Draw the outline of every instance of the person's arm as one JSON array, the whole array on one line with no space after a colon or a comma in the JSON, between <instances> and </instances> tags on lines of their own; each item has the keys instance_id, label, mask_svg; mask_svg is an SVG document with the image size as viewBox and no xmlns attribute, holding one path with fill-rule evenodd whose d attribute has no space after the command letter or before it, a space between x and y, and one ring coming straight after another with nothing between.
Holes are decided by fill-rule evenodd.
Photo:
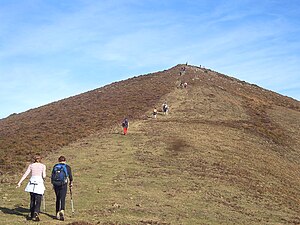
<instances>
[{"instance_id":1,"label":"person's arm","mask_svg":"<svg viewBox=\"0 0 300 225\"><path fill-rule=\"evenodd\" d=\"M42 176L45 181L46 175L46 166L44 164L43 169Z\"/></svg>"},{"instance_id":2,"label":"person's arm","mask_svg":"<svg viewBox=\"0 0 300 225\"><path fill-rule=\"evenodd\" d=\"M30 174L31 170L31 165L29 165L26 171L20 180L17 185L17 187L20 187L22 182L24 181L26 177Z\"/></svg>"},{"instance_id":3,"label":"person's arm","mask_svg":"<svg viewBox=\"0 0 300 225\"><path fill-rule=\"evenodd\" d=\"M68 165L67 166L67 170L69 178L70 184L69 182L70 189L72 187L73 183L73 179L71 167Z\"/></svg>"}]
</instances>

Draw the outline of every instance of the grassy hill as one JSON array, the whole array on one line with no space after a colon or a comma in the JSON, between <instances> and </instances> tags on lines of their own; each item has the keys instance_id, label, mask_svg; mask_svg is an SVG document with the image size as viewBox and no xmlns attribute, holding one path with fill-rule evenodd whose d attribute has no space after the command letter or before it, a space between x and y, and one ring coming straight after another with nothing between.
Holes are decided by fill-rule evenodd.
<instances>
[{"instance_id":1,"label":"grassy hill","mask_svg":"<svg viewBox=\"0 0 300 225\"><path fill-rule=\"evenodd\" d=\"M175 67L170 70L133 78L128 80L116 83L66 99L19 114L15 114L7 118L0 121L0 126L1 172L14 171L23 167L26 160L24 156L28 159L32 153L43 151L47 153L58 149L81 138L86 137L93 133L108 129L113 125L118 124L126 115L131 119L138 119L142 117L146 110L154 106L162 96L169 92L174 88L175 80L174 74L179 74L180 67ZM16 157L13 164L11 162L11 156Z\"/></svg>"},{"instance_id":2,"label":"grassy hill","mask_svg":"<svg viewBox=\"0 0 300 225\"><path fill-rule=\"evenodd\" d=\"M0 213L2 220L1 224L24 224L28 200L27 194L22 189L15 189L15 184L20 177L31 154L40 151L44 154L48 175L59 154L65 154L74 172L74 197L76 214L71 218L70 208L67 209L68 223L75 223L79 221L96 224L300 224L299 210L300 182L299 174L300 150L300 103L292 99L210 70L192 66L178 65L168 70L137 77L116 83L70 98L0 120L1 178ZM41 215L43 224L58 224L52 217L54 210L54 194L48 180L46 196L46 212ZM160 111L156 120L150 116L154 105L159 109L165 100L171 106L169 115L163 115ZM129 136L121 135L120 121L126 116L130 118ZM179 88L180 82L188 82L188 88ZM184 74L180 75L184 66L186 69Z\"/></svg>"}]
</instances>

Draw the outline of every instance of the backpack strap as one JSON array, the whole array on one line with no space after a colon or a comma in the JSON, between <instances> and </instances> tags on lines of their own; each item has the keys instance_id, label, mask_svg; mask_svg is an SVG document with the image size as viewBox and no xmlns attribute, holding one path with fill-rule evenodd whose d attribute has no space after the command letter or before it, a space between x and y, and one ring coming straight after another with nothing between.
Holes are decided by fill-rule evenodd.
<instances>
[{"instance_id":1,"label":"backpack strap","mask_svg":"<svg viewBox=\"0 0 300 225\"><path fill-rule=\"evenodd\" d=\"M69 177L67 167L67 165L63 163L59 163L55 164L54 168L53 166L52 175L53 175L55 171L55 168L59 165L62 167L66 175L66 177Z\"/></svg>"},{"instance_id":2,"label":"backpack strap","mask_svg":"<svg viewBox=\"0 0 300 225\"><path fill-rule=\"evenodd\" d=\"M63 163L61 163L62 166L66 175L66 177L69 177L67 169L67 165Z\"/></svg>"}]
</instances>

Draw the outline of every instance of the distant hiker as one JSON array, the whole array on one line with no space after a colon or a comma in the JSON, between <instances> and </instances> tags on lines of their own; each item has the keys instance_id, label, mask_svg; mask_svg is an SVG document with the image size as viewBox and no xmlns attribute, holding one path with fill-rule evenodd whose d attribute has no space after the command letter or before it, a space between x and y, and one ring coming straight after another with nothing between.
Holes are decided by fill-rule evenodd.
<instances>
[{"instance_id":1,"label":"distant hiker","mask_svg":"<svg viewBox=\"0 0 300 225\"><path fill-rule=\"evenodd\" d=\"M158 114L156 107L153 109L153 116L156 120L157 116L157 112Z\"/></svg>"},{"instance_id":2,"label":"distant hiker","mask_svg":"<svg viewBox=\"0 0 300 225\"><path fill-rule=\"evenodd\" d=\"M179 87L182 88L187 88L187 82L180 82Z\"/></svg>"},{"instance_id":3,"label":"distant hiker","mask_svg":"<svg viewBox=\"0 0 300 225\"><path fill-rule=\"evenodd\" d=\"M39 215L42 198L43 195L45 190L44 181L46 177L46 167L45 165L41 163L41 156L37 154L37 155L33 156L33 163L29 165L26 171L20 180L17 185L17 188L21 186L21 184L30 173L31 173L31 177L25 189L25 191L30 193L30 214L27 219L35 221L40 221Z\"/></svg>"},{"instance_id":4,"label":"distant hiker","mask_svg":"<svg viewBox=\"0 0 300 225\"><path fill-rule=\"evenodd\" d=\"M182 67L179 75L181 76L185 74L186 68L184 67Z\"/></svg>"},{"instance_id":5,"label":"distant hiker","mask_svg":"<svg viewBox=\"0 0 300 225\"><path fill-rule=\"evenodd\" d=\"M123 134L126 135L128 130L129 124L129 122L127 118L125 118L122 123L123 130Z\"/></svg>"},{"instance_id":6,"label":"distant hiker","mask_svg":"<svg viewBox=\"0 0 300 225\"><path fill-rule=\"evenodd\" d=\"M163 103L162 108L164 114L167 115L169 110L169 108L167 104L168 103Z\"/></svg>"},{"instance_id":7,"label":"distant hiker","mask_svg":"<svg viewBox=\"0 0 300 225\"><path fill-rule=\"evenodd\" d=\"M60 220L64 221L65 217L64 216L65 206L65 202L67 191L68 183L69 181L69 187L71 190L72 186L73 179L72 175L71 168L70 166L66 164L66 159L64 156L60 156L58 159L59 164L55 164L52 170L51 178L51 182L53 186L55 192L56 198L56 216L58 220Z\"/></svg>"}]
</instances>

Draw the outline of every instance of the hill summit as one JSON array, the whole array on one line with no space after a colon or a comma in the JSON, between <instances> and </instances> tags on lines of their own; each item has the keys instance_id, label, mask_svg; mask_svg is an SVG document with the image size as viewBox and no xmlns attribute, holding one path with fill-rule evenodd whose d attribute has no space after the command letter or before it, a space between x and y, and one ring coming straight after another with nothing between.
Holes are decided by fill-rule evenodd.
<instances>
[{"instance_id":1,"label":"hill summit","mask_svg":"<svg viewBox=\"0 0 300 225\"><path fill-rule=\"evenodd\" d=\"M119 221L117 224L299 224L300 168L300 102L293 99L205 68L181 64L167 70L140 76L118 82L19 114L13 115L0 121L1 177L23 170L31 154L38 152L51 157L57 152L67 155L76 170L75 175L78 186L77 204L81 206L79 217L98 224L113 224L106 221ZM130 123L128 135L121 135L121 120L128 116ZM161 106L165 101L170 107L170 114L164 115L161 111ZM155 106L159 110L156 120L151 114Z\"/></svg>"},{"instance_id":2,"label":"hill summit","mask_svg":"<svg viewBox=\"0 0 300 225\"><path fill-rule=\"evenodd\" d=\"M79 139L101 131L106 130L117 124L125 117L129 117L130 120L143 119L147 111L166 100L166 95L180 87L180 83L188 83L187 93L191 95L188 100L194 102L190 109L183 105L177 113L183 113L182 119L192 121L196 118L187 117L187 112L194 111L196 115L208 117L217 123L222 123L227 126L233 126L253 132L275 143L283 145L289 145L292 138L279 124L285 123L285 127L291 126L278 118L274 119L268 113L269 108L278 113L282 111L286 118L291 113L299 112L300 107L298 101L275 93L205 68L180 64L168 70L139 76L123 81L114 83L91 91L18 114L14 114L5 119L0 120L0 131L1 167L2 173L14 170L28 160L30 155L39 152L49 152L54 151ZM194 100L195 96L202 96L201 99ZM229 117L228 112L234 113ZM12 156L15 162L11 162Z\"/></svg>"}]
</instances>

